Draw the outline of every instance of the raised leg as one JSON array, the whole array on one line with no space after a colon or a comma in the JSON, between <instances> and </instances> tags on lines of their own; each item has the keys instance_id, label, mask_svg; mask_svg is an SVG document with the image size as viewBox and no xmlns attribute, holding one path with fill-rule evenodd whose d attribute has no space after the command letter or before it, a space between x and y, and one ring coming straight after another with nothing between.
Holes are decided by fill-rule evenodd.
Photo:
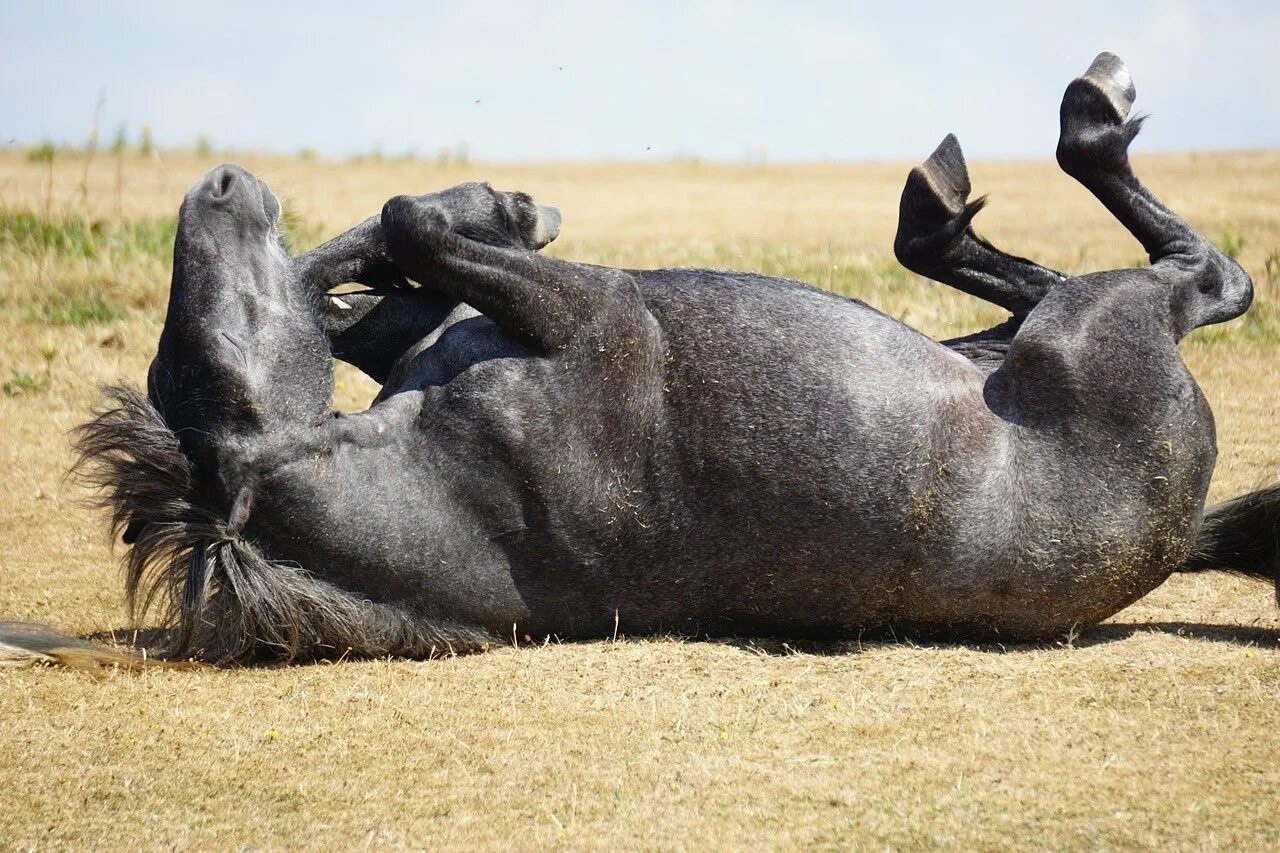
<instances>
[{"instance_id":1,"label":"raised leg","mask_svg":"<svg viewBox=\"0 0 1280 853\"><path fill-rule=\"evenodd\" d=\"M1136 95L1131 75L1122 61L1113 54L1101 53L1082 76L1067 86L1060 110L1060 138L1056 155L1062 169L1081 183L1141 242L1158 274L1187 286L1179 288L1181 335L1197 326L1229 320L1244 312L1252 300L1252 282L1242 269L1154 196L1136 177L1128 159L1128 148L1144 123L1141 118L1126 121Z\"/></svg>"},{"instance_id":2,"label":"raised leg","mask_svg":"<svg viewBox=\"0 0 1280 853\"><path fill-rule=\"evenodd\" d=\"M467 237L455 230L446 211L429 196L417 197L402 196L391 199L383 208L382 221L390 256L408 276L470 305L494 321L517 341L537 352L551 353L566 348L585 327L616 317L637 319L635 312L643 307L634 281L624 272L569 263L537 254L525 247L498 246Z\"/></svg>"},{"instance_id":3,"label":"raised leg","mask_svg":"<svg viewBox=\"0 0 1280 853\"><path fill-rule=\"evenodd\" d=\"M1064 279L1062 274L997 249L974 232L970 223L985 204L985 197L969 202L970 182L961 148L954 135L948 135L925 162L911 170L901 198L899 224L894 246L897 259L910 270L1005 308L1019 318L1026 315L1055 284Z\"/></svg>"},{"instance_id":4,"label":"raised leg","mask_svg":"<svg viewBox=\"0 0 1280 853\"><path fill-rule=\"evenodd\" d=\"M385 382L393 365L415 344L437 329L462 300L450 282L437 283L429 262L417 263L414 275L425 287L411 287L402 269L389 253L381 216L376 215L293 261L294 274L317 306L334 356L352 364L380 383ZM486 184L466 184L430 195L404 199L395 231L406 245L431 237L414 231L418 223L410 222L413 210L432 211L434 216L474 238L465 243L493 242L527 251L540 249L558 236L560 218L557 210L534 204L525 194L496 192ZM327 294L335 286L350 282L368 285L372 291L338 295Z\"/></svg>"},{"instance_id":5,"label":"raised leg","mask_svg":"<svg viewBox=\"0 0 1280 853\"><path fill-rule=\"evenodd\" d=\"M434 289L412 287L387 253L380 217L376 215L293 260L294 273L307 294L320 308L320 317L334 357L351 364L379 383L385 382L393 365L412 345L433 331L457 303ZM371 286L372 291L329 296L328 291L345 282Z\"/></svg>"},{"instance_id":6,"label":"raised leg","mask_svg":"<svg viewBox=\"0 0 1280 853\"><path fill-rule=\"evenodd\" d=\"M313 294L321 294L340 284L357 283L377 288L405 288L409 286L404 277L387 253L379 215L374 215L349 230L294 259L295 273Z\"/></svg>"}]
</instances>

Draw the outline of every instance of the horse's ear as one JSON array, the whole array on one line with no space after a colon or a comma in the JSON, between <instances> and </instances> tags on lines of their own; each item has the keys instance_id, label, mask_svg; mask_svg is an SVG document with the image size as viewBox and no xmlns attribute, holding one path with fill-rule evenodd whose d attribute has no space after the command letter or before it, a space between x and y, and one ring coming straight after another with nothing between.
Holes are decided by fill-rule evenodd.
<instances>
[{"instance_id":1,"label":"horse's ear","mask_svg":"<svg viewBox=\"0 0 1280 853\"><path fill-rule=\"evenodd\" d=\"M122 538L123 543L127 545L131 545L135 543L139 537L146 523L136 520L130 522L126 527L123 533Z\"/></svg>"}]
</instances>

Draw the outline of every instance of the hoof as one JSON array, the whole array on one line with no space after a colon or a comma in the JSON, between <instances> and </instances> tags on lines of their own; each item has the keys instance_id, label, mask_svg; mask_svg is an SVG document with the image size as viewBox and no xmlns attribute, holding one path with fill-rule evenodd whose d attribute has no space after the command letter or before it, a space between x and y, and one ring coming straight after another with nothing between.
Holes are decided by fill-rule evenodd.
<instances>
[{"instance_id":1,"label":"hoof","mask_svg":"<svg viewBox=\"0 0 1280 853\"><path fill-rule=\"evenodd\" d=\"M971 185L962 151L955 136L949 133L924 163L912 169L908 176L900 202L898 233L895 239L895 252L902 265L917 272L932 267L951 244L957 240L985 203L985 197L968 203Z\"/></svg>"},{"instance_id":2,"label":"hoof","mask_svg":"<svg viewBox=\"0 0 1280 853\"><path fill-rule=\"evenodd\" d=\"M1083 75L1071 84L1082 89L1081 95L1089 95L1092 100L1102 99L1097 105L1105 108L1115 123L1123 122L1128 115L1136 98L1136 91L1130 72L1120 58L1110 52L1103 52L1098 55Z\"/></svg>"},{"instance_id":3,"label":"hoof","mask_svg":"<svg viewBox=\"0 0 1280 853\"><path fill-rule=\"evenodd\" d=\"M948 214L947 219L963 211L971 190L971 185L962 150L954 134L948 134L925 162L912 171L913 176L918 173L925 186L916 188L922 195L933 198Z\"/></svg>"},{"instance_id":4,"label":"hoof","mask_svg":"<svg viewBox=\"0 0 1280 853\"><path fill-rule=\"evenodd\" d=\"M1113 54L1104 52L1098 55L1083 76L1071 81L1064 94L1060 111L1060 135L1057 153L1058 163L1068 173L1083 181L1090 172L1113 170L1124 167L1127 149L1142 127L1142 118L1128 119L1136 94L1131 75L1122 61Z\"/></svg>"}]
</instances>

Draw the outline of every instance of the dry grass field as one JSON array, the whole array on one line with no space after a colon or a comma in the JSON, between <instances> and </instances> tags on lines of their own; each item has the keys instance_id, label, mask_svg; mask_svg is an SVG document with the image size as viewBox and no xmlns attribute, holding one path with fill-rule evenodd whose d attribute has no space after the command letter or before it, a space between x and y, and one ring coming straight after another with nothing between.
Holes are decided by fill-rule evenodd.
<instances>
[{"instance_id":1,"label":"dry grass field","mask_svg":"<svg viewBox=\"0 0 1280 853\"><path fill-rule=\"evenodd\" d=\"M0 671L0 848L83 847L745 847L1280 847L1280 615L1268 586L1224 576L1179 577L1070 646L992 647L890 643L829 645L630 638L595 644L547 644L430 662L374 661L283 668L109 674L103 681L56 669ZM87 417L102 381L143 379L163 317L174 214L185 187L216 161L188 155L59 157L50 165L11 151L0 158L0 617L42 621L79 634L127 627L113 548L77 486L63 477L70 460L67 431ZM403 161L340 163L246 156L240 160L285 198L296 242L307 245L370 214L394 193L428 191L478 176L562 206L566 227L552 251L565 257L636 266L707 264L783 273L862 298L934 335L968 331L997 315L973 301L900 271L889 252L905 164L728 167L691 163L652 165L445 166ZM1275 481L1280 459L1280 152L1139 157L1136 168L1169 203L1238 255L1255 279L1260 299L1246 318L1195 334L1182 348L1217 412L1220 450L1214 500ZM978 226L1000 246L1073 272L1141 262L1139 245L1049 162L974 164L974 186L993 197ZM358 409L374 392L369 382L342 367L336 405Z\"/></svg>"}]
</instances>

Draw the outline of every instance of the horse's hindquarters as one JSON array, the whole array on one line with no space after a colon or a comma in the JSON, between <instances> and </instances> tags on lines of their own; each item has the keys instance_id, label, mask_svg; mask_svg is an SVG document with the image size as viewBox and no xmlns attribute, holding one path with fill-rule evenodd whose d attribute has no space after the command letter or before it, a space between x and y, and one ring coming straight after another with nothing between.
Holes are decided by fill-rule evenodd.
<instances>
[{"instance_id":1,"label":"horse's hindquarters","mask_svg":"<svg viewBox=\"0 0 1280 853\"><path fill-rule=\"evenodd\" d=\"M1003 568L987 572L997 580L1009 621L1027 628L1038 625L1062 630L1094 624L1132 602L1165 580L1184 561L1198 527L1216 454L1213 415L1159 319L1162 292L1141 276L1122 271L1066 281L1043 300L1019 329L1004 363L988 380L984 399L1008 426L1011 452L1008 475L1016 485L1017 526L1009 540L1009 558Z\"/></svg>"}]
</instances>

